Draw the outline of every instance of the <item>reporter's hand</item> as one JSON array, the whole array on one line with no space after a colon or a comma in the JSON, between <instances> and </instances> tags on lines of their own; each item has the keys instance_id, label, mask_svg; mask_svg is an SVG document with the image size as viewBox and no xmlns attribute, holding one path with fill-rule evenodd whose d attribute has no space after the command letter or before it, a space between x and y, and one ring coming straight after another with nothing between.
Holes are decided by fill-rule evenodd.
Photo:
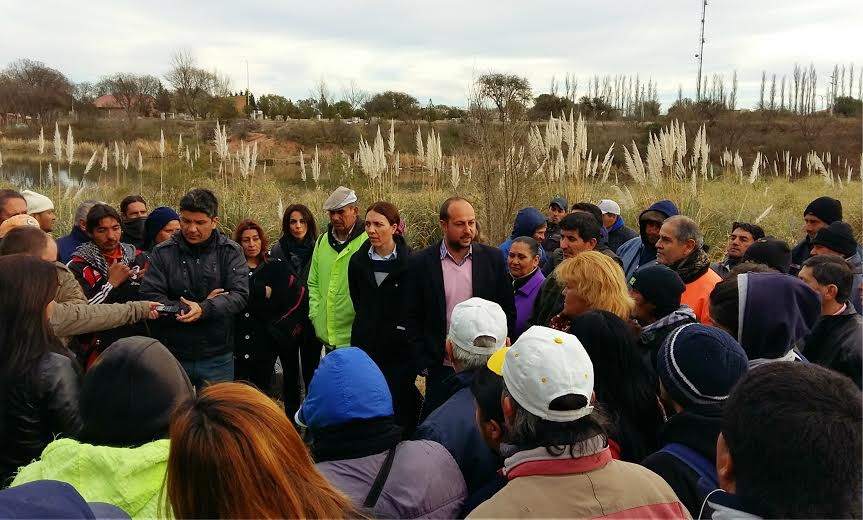
<instances>
[{"instance_id":1,"label":"reporter's hand","mask_svg":"<svg viewBox=\"0 0 863 520\"><path fill-rule=\"evenodd\" d=\"M215 288L217 289L214 289L208 294L207 299L212 299L224 293L224 289L220 288Z\"/></svg>"},{"instance_id":2,"label":"reporter's hand","mask_svg":"<svg viewBox=\"0 0 863 520\"><path fill-rule=\"evenodd\" d=\"M189 311L179 313L177 316L177 321L184 323L192 323L199 320L202 316L203 312L199 303L187 300L181 296L181 303L189 307Z\"/></svg>"},{"instance_id":3,"label":"reporter's hand","mask_svg":"<svg viewBox=\"0 0 863 520\"><path fill-rule=\"evenodd\" d=\"M148 301L149 307L149 312L147 318L147 319L152 320L156 319L159 317L159 313L155 309L161 305L159 302L154 302L150 301L149 303Z\"/></svg>"},{"instance_id":4,"label":"reporter's hand","mask_svg":"<svg viewBox=\"0 0 863 520\"><path fill-rule=\"evenodd\" d=\"M265 297L268 299L270 299L272 295L272 288L269 286L265 286Z\"/></svg>"},{"instance_id":5,"label":"reporter's hand","mask_svg":"<svg viewBox=\"0 0 863 520\"><path fill-rule=\"evenodd\" d=\"M131 275L131 270L129 266L121 262L117 262L108 269L108 283L110 283L112 287L117 287L127 281Z\"/></svg>"}]
</instances>

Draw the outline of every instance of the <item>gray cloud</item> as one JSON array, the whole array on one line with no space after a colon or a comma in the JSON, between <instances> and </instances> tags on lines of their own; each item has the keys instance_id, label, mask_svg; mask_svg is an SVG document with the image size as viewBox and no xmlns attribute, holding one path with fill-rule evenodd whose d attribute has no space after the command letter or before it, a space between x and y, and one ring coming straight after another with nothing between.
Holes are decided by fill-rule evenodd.
<instances>
[{"instance_id":1,"label":"gray cloud","mask_svg":"<svg viewBox=\"0 0 863 520\"><path fill-rule=\"evenodd\" d=\"M695 0L625 1L602 3L538 0L531 2L442 0L427 4L399 1L358 2L342 0L304 3L263 0L224 3L154 0L145 4L116 0L93 0L84 4L53 2L7 2L0 4L0 19L6 20L0 47L0 65L22 57L41 60L67 74L74 81L90 81L119 70L161 75L167 70L171 52L180 47L191 49L205 68L216 68L232 76L235 88L245 88L245 59L248 63L253 93L278 93L294 98L307 97L314 82L323 77L336 94L351 78L369 92L390 89L408 91L426 104L430 97L437 103L462 105L472 76L492 69L522 74L530 79L536 93L547 91L552 74L561 80L566 72L579 75L581 88L593 74L639 74L642 80L651 78L659 83L661 100L666 108L682 85L686 96L694 91L700 3ZM740 98L744 106L754 103L762 70L790 75L794 63L815 63L822 87L834 63L850 63L859 56L858 37L862 11L855 0L801 1L728 0L709 4L704 73L730 75L735 68L740 76Z\"/></svg>"}]
</instances>

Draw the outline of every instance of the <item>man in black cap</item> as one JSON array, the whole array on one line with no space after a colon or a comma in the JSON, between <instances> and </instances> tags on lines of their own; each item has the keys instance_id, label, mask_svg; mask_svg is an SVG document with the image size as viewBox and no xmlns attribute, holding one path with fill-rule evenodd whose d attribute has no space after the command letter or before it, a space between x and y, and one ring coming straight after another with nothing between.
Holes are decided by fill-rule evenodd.
<instances>
[{"instance_id":1,"label":"man in black cap","mask_svg":"<svg viewBox=\"0 0 863 520\"><path fill-rule=\"evenodd\" d=\"M565 198L561 197L554 197L549 203L547 215L547 227L544 241L542 243L542 247L547 253L551 253L560 247L561 236L560 231L560 221L568 213L568 204Z\"/></svg>"},{"instance_id":2,"label":"man in black cap","mask_svg":"<svg viewBox=\"0 0 863 520\"><path fill-rule=\"evenodd\" d=\"M653 265L640 268L631 276L628 282L630 293L635 303L632 313L632 317L640 328L639 344L641 353L651 367L655 367L657 353L667 336L680 326L698 322L695 313L687 306L680 303L681 296L685 290L685 284L675 271L664 265Z\"/></svg>"},{"instance_id":3,"label":"man in black cap","mask_svg":"<svg viewBox=\"0 0 863 520\"><path fill-rule=\"evenodd\" d=\"M796 276L799 272L803 263L811 256L812 242L819 230L836 221L841 221L843 217L842 205L839 200L824 196L813 200L804 211L804 228L807 235L792 249L792 260L790 274Z\"/></svg>"},{"instance_id":4,"label":"man in black cap","mask_svg":"<svg viewBox=\"0 0 863 520\"><path fill-rule=\"evenodd\" d=\"M771 236L768 236L757 240L747 249L743 256L741 263L746 263L748 262L765 265L782 273L788 274L791 266L791 249L787 242Z\"/></svg>"},{"instance_id":5,"label":"man in black cap","mask_svg":"<svg viewBox=\"0 0 863 520\"><path fill-rule=\"evenodd\" d=\"M847 261L851 265L853 276L853 282L851 292L851 300L858 313L863 313L861 309L861 295L860 288L863 283L863 269L861 269L861 256L858 251L858 245L850 225L844 222L837 221L819 230L812 242L811 256L828 255L837 256Z\"/></svg>"},{"instance_id":6,"label":"man in black cap","mask_svg":"<svg viewBox=\"0 0 863 520\"><path fill-rule=\"evenodd\" d=\"M763 238L765 234L762 228L756 224L752 224L743 222L734 222L728 240L725 258L721 262L713 263L710 268L723 278L727 277L732 269L741 262L744 255L749 247L757 240Z\"/></svg>"}]
</instances>

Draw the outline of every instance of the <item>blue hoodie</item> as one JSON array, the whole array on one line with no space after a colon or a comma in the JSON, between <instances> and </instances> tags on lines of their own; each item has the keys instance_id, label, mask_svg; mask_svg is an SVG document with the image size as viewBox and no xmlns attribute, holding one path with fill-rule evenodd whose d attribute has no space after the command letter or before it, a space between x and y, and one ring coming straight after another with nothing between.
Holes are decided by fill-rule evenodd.
<instances>
[{"instance_id":1,"label":"blue hoodie","mask_svg":"<svg viewBox=\"0 0 863 520\"><path fill-rule=\"evenodd\" d=\"M821 313L820 297L817 293L798 278L781 273L744 273L737 276L739 296L739 317L737 339L746 352L751 361L762 359L777 359L788 353L800 339L806 337Z\"/></svg>"},{"instance_id":2,"label":"blue hoodie","mask_svg":"<svg viewBox=\"0 0 863 520\"><path fill-rule=\"evenodd\" d=\"M641 219L647 213L652 211L659 212L667 218L678 215L679 211L675 204L669 200L662 200L655 203L639 215L639 224L640 236L629 240L619 247L617 251L617 255L622 261L627 280L640 266L652 265L656 263L656 249L648 240L646 233L646 226L647 222Z\"/></svg>"},{"instance_id":3,"label":"blue hoodie","mask_svg":"<svg viewBox=\"0 0 863 520\"><path fill-rule=\"evenodd\" d=\"M499 248L503 253L505 262L508 262L508 256L511 245L514 239L524 236L532 238L536 229L546 224L546 218L540 211L532 207L528 207L520 210L515 219L512 232L509 239L500 245ZM540 246L540 267L546 264L546 251Z\"/></svg>"}]
</instances>

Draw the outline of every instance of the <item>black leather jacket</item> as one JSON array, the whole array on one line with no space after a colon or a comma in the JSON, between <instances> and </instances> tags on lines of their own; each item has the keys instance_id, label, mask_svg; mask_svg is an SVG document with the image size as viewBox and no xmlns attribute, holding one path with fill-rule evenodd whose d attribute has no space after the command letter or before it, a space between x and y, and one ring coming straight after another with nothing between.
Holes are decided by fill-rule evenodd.
<instances>
[{"instance_id":1,"label":"black leather jacket","mask_svg":"<svg viewBox=\"0 0 863 520\"><path fill-rule=\"evenodd\" d=\"M39 457L42 451L57 435L76 436L82 427L79 410L80 376L74 360L61 354L49 352L36 361L26 373L3 382L0 388L0 487L4 487L20 467Z\"/></svg>"}]
</instances>

